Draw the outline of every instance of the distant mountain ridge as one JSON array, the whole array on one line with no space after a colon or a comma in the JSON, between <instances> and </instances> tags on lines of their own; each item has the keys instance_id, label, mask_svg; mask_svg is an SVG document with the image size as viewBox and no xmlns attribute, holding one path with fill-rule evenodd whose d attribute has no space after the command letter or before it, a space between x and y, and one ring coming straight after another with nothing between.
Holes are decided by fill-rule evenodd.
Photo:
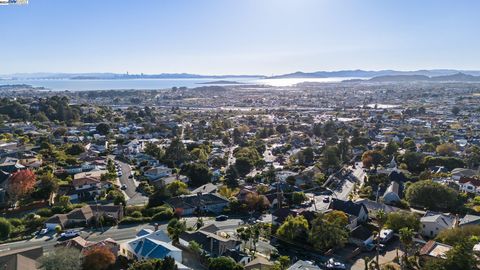
<instances>
[{"instance_id":1,"label":"distant mountain ridge","mask_svg":"<svg viewBox=\"0 0 480 270\"><path fill-rule=\"evenodd\" d=\"M409 71L385 70L372 71L358 69L358 70L322 71L312 72L298 72L287 74L273 76L255 75L205 75L185 73L137 74L99 73L19 73L7 75L0 75L0 79L16 79L20 80L29 79L47 79L92 80L138 79L216 79L220 80L230 78L249 78L272 79L297 78L330 78L334 77L341 78L349 78L370 79L373 81L407 81L411 80L424 81L430 80L433 81L437 80L475 81L479 80L476 76L480 76L480 71L472 70L438 69Z\"/></svg>"},{"instance_id":2,"label":"distant mountain ridge","mask_svg":"<svg viewBox=\"0 0 480 270\"><path fill-rule=\"evenodd\" d=\"M103 80L126 79L204 79L214 79L237 78L263 78L266 76L260 75L203 75L184 73L173 73L151 74L128 74L106 73L18 73L16 74L4 75L0 77L20 80L23 79L59 79L82 80Z\"/></svg>"},{"instance_id":3,"label":"distant mountain ridge","mask_svg":"<svg viewBox=\"0 0 480 270\"><path fill-rule=\"evenodd\" d=\"M409 81L413 82L417 81L444 82L480 82L480 76L475 76L459 72L454 74L441 76L433 76L431 77L423 75L392 75L380 76L374 77L366 81L381 82L409 82Z\"/></svg>"},{"instance_id":4,"label":"distant mountain ridge","mask_svg":"<svg viewBox=\"0 0 480 270\"><path fill-rule=\"evenodd\" d=\"M433 69L431 70L401 71L391 70L368 71L364 70L351 70L329 71L320 71L308 73L304 72L298 72L287 74L268 77L270 79L293 78L317 78L346 77L369 78L384 76L416 76L414 75L431 77L442 76L454 75L459 73L467 75L480 76L480 71L466 70L442 69Z\"/></svg>"}]
</instances>

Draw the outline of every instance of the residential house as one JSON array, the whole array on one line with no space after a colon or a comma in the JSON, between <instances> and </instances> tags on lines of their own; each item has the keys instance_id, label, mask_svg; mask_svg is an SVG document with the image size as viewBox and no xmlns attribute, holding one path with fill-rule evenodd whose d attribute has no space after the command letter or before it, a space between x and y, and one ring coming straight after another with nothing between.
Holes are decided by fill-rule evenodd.
<instances>
[{"instance_id":1,"label":"residential house","mask_svg":"<svg viewBox=\"0 0 480 270\"><path fill-rule=\"evenodd\" d=\"M401 199L400 198L399 193L399 189L400 187L398 182L392 181L385 192L382 198L385 203L388 204L392 204L399 203Z\"/></svg>"},{"instance_id":2,"label":"residential house","mask_svg":"<svg viewBox=\"0 0 480 270\"><path fill-rule=\"evenodd\" d=\"M172 175L172 169L162 165L163 166L158 166L147 170L147 171L144 172L144 176L147 177L149 181L155 181L161 178L166 177Z\"/></svg>"},{"instance_id":3,"label":"residential house","mask_svg":"<svg viewBox=\"0 0 480 270\"><path fill-rule=\"evenodd\" d=\"M373 232L365 226L364 225L360 225L356 227L350 232L349 242L354 244L358 246L358 247L370 249L371 248L373 244L374 238Z\"/></svg>"},{"instance_id":4,"label":"residential house","mask_svg":"<svg viewBox=\"0 0 480 270\"><path fill-rule=\"evenodd\" d=\"M480 179L475 178L471 177L460 177L460 179L458 181L460 191L473 194L480 194Z\"/></svg>"},{"instance_id":5,"label":"residential house","mask_svg":"<svg viewBox=\"0 0 480 270\"><path fill-rule=\"evenodd\" d=\"M480 225L480 216L468 214L459 220L458 225L460 227L475 225Z\"/></svg>"},{"instance_id":6,"label":"residential house","mask_svg":"<svg viewBox=\"0 0 480 270\"><path fill-rule=\"evenodd\" d=\"M273 269L274 265L274 263L261 256L258 256L258 257L246 264L244 267L245 270L269 270Z\"/></svg>"},{"instance_id":7,"label":"residential house","mask_svg":"<svg viewBox=\"0 0 480 270\"><path fill-rule=\"evenodd\" d=\"M143 230L137 234L136 238L125 243L121 243L121 254L130 259L136 260L153 259L162 259L168 256L172 257L176 261L181 263L183 259L182 256L182 251L178 248L172 245L172 242L168 235L163 231L158 230L154 232L147 230Z\"/></svg>"},{"instance_id":8,"label":"residential house","mask_svg":"<svg viewBox=\"0 0 480 270\"><path fill-rule=\"evenodd\" d=\"M89 250L99 247L106 247L117 257L120 249L120 245L114 240L110 238L105 239L98 242L94 242L86 240L80 236L78 236L71 239L66 240L57 244L56 246L61 246L69 248L73 248L77 249L82 253L84 253Z\"/></svg>"},{"instance_id":9,"label":"residential house","mask_svg":"<svg viewBox=\"0 0 480 270\"><path fill-rule=\"evenodd\" d=\"M20 160L16 158L10 157L5 157L1 159L0 160L0 171L8 172L9 173L13 173L19 170L25 169L26 167L20 163Z\"/></svg>"},{"instance_id":10,"label":"residential house","mask_svg":"<svg viewBox=\"0 0 480 270\"><path fill-rule=\"evenodd\" d=\"M118 205L87 205L73 210L66 214L56 214L45 221L45 227L51 230L54 230L56 226L60 226L62 229L67 228L84 226L88 227L94 224L97 217L103 216L104 218L111 219L116 222L120 221L123 217L123 207Z\"/></svg>"},{"instance_id":11,"label":"residential house","mask_svg":"<svg viewBox=\"0 0 480 270\"><path fill-rule=\"evenodd\" d=\"M420 220L421 226L421 234L426 237L433 238L437 236L439 232L443 230L450 229L454 226L455 218L449 215L446 215L442 213L427 212Z\"/></svg>"},{"instance_id":12,"label":"residential house","mask_svg":"<svg viewBox=\"0 0 480 270\"><path fill-rule=\"evenodd\" d=\"M332 199L328 207L328 209L341 211L353 217L354 219L355 220L350 223L355 226L354 227L359 223L365 223L368 219L368 211L365 205L351 201L344 201L339 199L333 198Z\"/></svg>"},{"instance_id":13,"label":"residential house","mask_svg":"<svg viewBox=\"0 0 480 270\"><path fill-rule=\"evenodd\" d=\"M236 262L240 264L245 266L247 264L252 260L251 256L244 252L237 249L229 249L222 255L232 258Z\"/></svg>"},{"instance_id":14,"label":"residential house","mask_svg":"<svg viewBox=\"0 0 480 270\"><path fill-rule=\"evenodd\" d=\"M2 270L34 270L38 269L38 265L37 261L43 254L43 247L32 247L28 248L8 250L0 252L0 265Z\"/></svg>"},{"instance_id":15,"label":"residential house","mask_svg":"<svg viewBox=\"0 0 480 270\"><path fill-rule=\"evenodd\" d=\"M287 270L321 270L321 268L310 261L307 261L299 260L289 267Z\"/></svg>"},{"instance_id":16,"label":"residential house","mask_svg":"<svg viewBox=\"0 0 480 270\"><path fill-rule=\"evenodd\" d=\"M176 210L180 210L183 215L193 215L196 211L211 212L217 214L222 212L224 208L228 206L229 202L230 201L217 194L213 193L208 193L204 194L199 192L198 194L184 195L171 198L166 201L166 204L170 206Z\"/></svg>"},{"instance_id":17,"label":"residential house","mask_svg":"<svg viewBox=\"0 0 480 270\"><path fill-rule=\"evenodd\" d=\"M421 248L419 252L420 259L424 264L426 261L433 260L445 260L447 252L451 250L453 246L451 246L437 242L433 240L430 240Z\"/></svg>"},{"instance_id":18,"label":"residential house","mask_svg":"<svg viewBox=\"0 0 480 270\"><path fill-rule=\"evenodd\" d=\"M469 169L461 168L456 168L451 171L452 177L453 179L458 181L459 180L463 177L473 177L477 175L477 172L473 170Z\"/></svg>"},{"instance_id":19,"label":"residential house","mask_svg":"<svg viewBox=\"0 0 480 270\"><path fill-rule=\"evenodd\" d=\"M234 238L228 234L220 231L218 227L213 224L202 227L196 231L186 231L180 235L180 244L185 247L187 247L191 241L194 241L201 245L204 252L214 257L221 256L229 250L234 249L239 250L241 242Z\"/></svg>"}]
</instances>

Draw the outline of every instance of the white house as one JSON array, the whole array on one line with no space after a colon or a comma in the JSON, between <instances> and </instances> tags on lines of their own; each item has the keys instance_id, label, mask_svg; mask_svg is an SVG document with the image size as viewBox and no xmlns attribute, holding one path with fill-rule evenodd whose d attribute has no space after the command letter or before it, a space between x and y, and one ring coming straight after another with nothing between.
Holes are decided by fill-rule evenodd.
<instances>
[{"instance_id":1,"label":"white house","mask_svg":"<svg viewBox=\"0 0 480 270\"><path fill-rule=\"evenodd\" d=\"M454 226L455 222L455 218L451 216L440 213L427 212L420 220L421 226L421 234L426 237L433 238L437 236L439 232L443 230L450 229Z\"/></svg>"},{"instance_id":2,"label":"white house","mask_svg":"<svg viewBox=\"0 0 480 270\"><path fill-rule=\"evenodd\" d=\"M461 177L458 181L459 186L461 191L463 192L475 194L480 194L480 179L465 177Z\"/></svg>"},{"instance_id":3,"label":"white house","mask_svg":"<svg viewBox=\"0 0 480 270\"><path fill-rule=\"evenodd\" d=\"M165 166L159 166L152 168L144 172L144 176L148 178L151 181L157 180L157 179L169 176L172 174L172 169Z\"/></svg>"}]
</instances>

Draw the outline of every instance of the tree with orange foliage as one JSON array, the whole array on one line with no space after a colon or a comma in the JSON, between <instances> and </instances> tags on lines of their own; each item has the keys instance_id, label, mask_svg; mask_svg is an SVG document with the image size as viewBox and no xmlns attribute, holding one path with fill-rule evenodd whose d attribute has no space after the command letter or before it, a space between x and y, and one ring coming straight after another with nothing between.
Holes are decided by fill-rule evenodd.
<instances>
[{"instance_id":1,"label":"tree with orange foliage","mask_svg":"<svg viewBox=\"0 0 480 270\"><path fill-rule=\"evenodd\" d=\"M10 200L14 203L24 196L32 191L36 182L36 177L34 172L28 169L26 170L21 170L16 172L12 174L8 180L7 190Z\"/></svg>"},{"instance_id":2,"label":"tree with orange foliage","mask_svg":"<svg viewBox=\"0 0 480 270\"><path fill-rule=\"evenodd\" d=\"M84 252L83 269L96 270L105 270L114 264L116 260L115 256L109 248L105 246L99 246L92 249L88 250Z\"/></svg>"}]
</instances>

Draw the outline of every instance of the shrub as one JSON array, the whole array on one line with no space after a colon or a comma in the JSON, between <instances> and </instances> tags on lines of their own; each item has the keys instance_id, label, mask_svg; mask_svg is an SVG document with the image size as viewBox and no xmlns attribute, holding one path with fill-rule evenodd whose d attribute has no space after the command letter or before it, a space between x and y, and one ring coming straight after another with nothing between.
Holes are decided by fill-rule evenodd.
<instances>
[{"instance_id":1,"label":"shrub","mask_svg":"<svg viewBox=\"0 0 480 270\"><path fill-rule=\"evenodd\" d=\"M135 211L129 215L134 218L139 218L143 216L141 212L139 211Z\"/></svg>"},{"instance_id":2,"label":"shrub","mask_svg":"<svg viewBox=\"0 0 480 270\"><path fill-rule=\"evenodd\" d=\"M153 221L162 221L169 220L173 217L174 213L172 209L167 209L154 215L152 218Z\"/></svg>"},{"instance_id":3,"label":"shrub","mask_svg":"<svg viewBox=\"0 0 480 270\"><path fill-rule=\"evenodd\" d=\"M12 228L12 226L8 220L2 217L0 217L0 238L3 239L8 238L9 234L10 235Z\"/></svg>"},{"instance_id":4,"label":"shrub","mask_svg":"<svg viewBox=\"0 0 480 270\"><path fill-rule=\"evenodd\" d=\"M23 221L20 219L16 218L12 218L8 220L13 227L18 227L22 225L23 225Z\"/></svg>"},{"instance_id":5,"label":"shrub","mask_svg":"<svg viewBox=\"0 0 480 270\"><path fill-rule=\"evenodd\" d=\"M149 217L134 218L132 217L125 217L118 223L123 225L130 224L147 223L151 222L151 218Z\"/></svg>"},{"instance_id":6,"label":"shrub","mask_svg":"<svg viewBox=\"0 0 480 270\"><path fill-rule=\"evenodd\" d=\"M42 208L38 210L37 210L36 214L40 215L42 217L49 217L53 215L52 210L51 210L47 208Z\"/></svg>"},{"instance_id":7,"label":"shrub","mask_svg":"<svg viewBox=\"0 0 480 270\"><path fill-rule=\"evenodd\" d=\"M145 216L149 216L151 217L158 213L163 212L170 208L167 206L156 206L158 207L154 207L146 209L143 211L143 215Z\"/></svg>"}]
</instances>

